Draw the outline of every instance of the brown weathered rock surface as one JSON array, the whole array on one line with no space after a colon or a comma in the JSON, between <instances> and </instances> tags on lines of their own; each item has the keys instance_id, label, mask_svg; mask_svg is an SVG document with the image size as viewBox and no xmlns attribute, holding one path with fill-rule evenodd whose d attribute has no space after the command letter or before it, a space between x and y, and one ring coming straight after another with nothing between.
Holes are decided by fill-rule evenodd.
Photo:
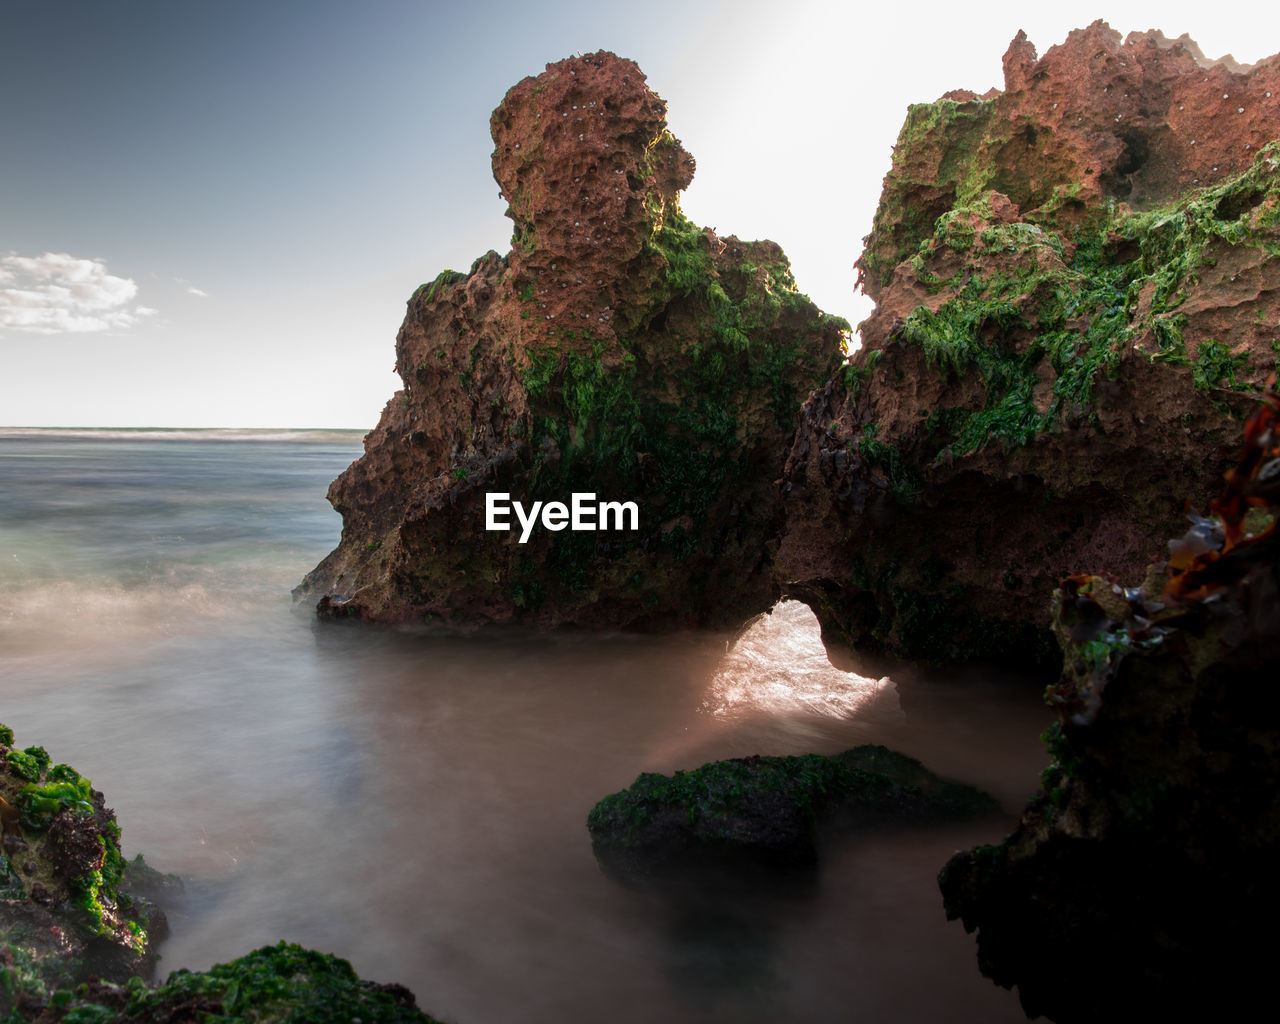
<instances>
[{"instance_id":1,"label":"brown weathered rock surface","mask_svg":"<svg viewBox=\"0 0 1280 1024\"><path fill-rule=\"evenodd\" d=\"M852 364L809 400L785 473L785 526L775 567L782 590L812 604L830 641L931 659L1055 659L1048 631L1048 599L1057 580L1078 565L1095 565L1120 574L1138 573L1179 525L1187 498L1203 507L1218 488L1253 393L1275 368L1280 334L1280 154L1266 143L1280 133L1280 57L1247 68L1206 62L1193 43L1152 32L1121 37L1099 21L1039 58L1021 33L1005 57L1006 89L980 98L962 91L909 110L860 266L865 290L877 301Z\"/></svg>"},{"instance_id":2,"label":"brown weathered rock surface","mask_svg":"<svg viewBox=\"0 0 1280 1024\"><path fill-rule=\"evenodd\" d=\"M772 242L746 242L695 227L680 213L676 196L693 175L693 160L665 128L665 107L634 63L603 52L560 62L513 87L492 118L494 172L515 223L511 253L483 255L466 275L446 271L413 295L396 343L397 370L404 382L366 442L366 453L333 484L328 497L345 519L342 543L299 588L323 613L379 620L436 619L453 625L495 622L637 628L740 622L777 598L768 563L779 502L776 487L802 398L836 369L847 323L823 315L796 291L785 256ZM512 533L486 531L486 493L507 492L513 501L568 501L574 491L638 504L639 529L596 533L535 529L525 545Z\"/></svg>"},{"instance_id":3,"label":"brown weathered rock surface","mask_svg":"<svg viewBox=\"0 0 1280 1024\"><path fill-rule=\"evenodd\" d=\"M1132 33L1125 39L1099 20L1037 58L1035 48L1020 31L1004 56L1005 88L980 97L966 89L948 92L939 103L911 107L861 263L867 293L878 300L901 258L934 234L934 222L967 194L994 190L1009 198L1016 219L1067 223L1107 200L1124 201L1137 210L1163 205L1192 189L1217 182L1247 169L1260 147L1276 138L1280 117L1280 56L1244 68L1228 58L1211 63L1187 35L1169 41L1161 32Z\"/></svg>"}]
</instances>

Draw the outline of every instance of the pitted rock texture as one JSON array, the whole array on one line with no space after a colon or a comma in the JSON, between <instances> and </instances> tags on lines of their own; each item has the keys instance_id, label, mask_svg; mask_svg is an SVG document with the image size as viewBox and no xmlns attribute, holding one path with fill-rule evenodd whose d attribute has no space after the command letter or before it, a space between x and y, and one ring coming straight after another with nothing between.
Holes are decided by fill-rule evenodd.
<instances>
[{"instance_id":1,"label":"pitted rock texture","mask_svg":"<svg viewBox=\"0 0 1280 1024\"><path fill-rule=\"evenodd\" d=\"M1244 68L1229 58L1210 62L1187 35L1169 41L1161 32L1132 33L1125 39L1099 20L1038 57L1035 48L1020 31L1003 58L1005 88L980 97L968 90L949 91L939 102L910 107L867 247L859 262L868 294L877 299L899 262L933 234L937 217L991 189L1009 198L1027 221L1068 222L1107 200L1124 201L1138 211L1162 205L1184 193L1245 171L1261 147L1276 138L1280 119L1280 55Z\"/></svg>"},{"instance_id":2,"label":"pitted rock texture","mask_svg":"<svg viewBox=\"0 0 1280 1024\"><path fill-rule=\"evenodd\" d=\"M317 602L320 614L386 621L429 620L457 626L512 622L640 629L739 623L777 599L769 566L780 501L776 487L803 398L835 372L849 325L824 315L797 291L785 257L775 243L722 238L687 221L676 196L692 177L694 162L665 128L665 108L634 63L602 52L559 62L512 88L491 118L494 172L514 223L512 251L480 257L467 275L446 271L413 295L396 342L397 370L406 386L391 399L359 459L332 486L328 497L344 518L343 542L295 592ZM525 544L513 513L510 532L486 531L486 494L505 493L528 509L535 501L568 503L574 492L637 505L639 529L588 532L535 528Z\"/></svg>"},{"instance_id":3,"label":"pitted rock texture","mask_svg":"<svg viewBox=\"0 0 1280 1024\"><path fill-rule=\"evenodd\" d=\"M1203 509L1220 484L1253 397L1275 369L1280 346L1280 149L1276 147L1279 57L1250 68L1205 63L1193 43L1150 33L1121 38L1098 22L1038 59L1020 34L1005 60L1006 90L983 98L958 92L909 111L860 267L865 289L878 301L850 365L810 398L784 475L785 525L775 567L781 589L814 607L830 645L938 661L984 659L1056 665L1047 608L1056 581L1082 563L1122 574L1140 572L1180 524L1186 500Z\"/></svg>"},{"instance_id":4,"label":"pitted rock texture","mask_svg":"<svg viewBox=\"0 0 1280 1024\"><path fill-rule=\"evenodd\" d=\"M694 160L666 130L664 102L645 86L645 77L633 62L602 53L551 66L546 74L526 79L511 89L490 120L494 141L493 170L515 226L509 263L518 286L533 286L541 323L535 318L526 334L554 344L565 329L589 324L594 338L614 338L636 328L634 314L646 309L665 264L649 243L655 221L693 179Z\"/></svg>"},{"instance_id":5,"label":"pitted rock texture","mask_svg":"<svg viewBox=\"0 0 1280 1024\"><path fill-rule=\"evenodd\" d=\"M119 825L101 793L69 765L54 763L43 747L17 748L11 729L0 724L0 1013L7 1019L35 1019L44 999L57 989L68 989L97 976L122 982L134 975L149 975L156 960L155 943L167 933L167 920L154 903L140 895L152 873L139 857L132 865L121 856Z\"/></svg>"}]
</instances>

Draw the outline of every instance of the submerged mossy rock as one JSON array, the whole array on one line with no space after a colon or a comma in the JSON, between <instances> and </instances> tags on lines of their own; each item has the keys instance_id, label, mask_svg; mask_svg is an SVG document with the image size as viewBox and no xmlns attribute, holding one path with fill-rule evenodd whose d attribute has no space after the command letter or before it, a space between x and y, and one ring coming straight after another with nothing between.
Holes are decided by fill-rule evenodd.
<instances>
[{"instance_id":1,"label":"submerged mossy rock","mask_svg":"<svg viewBox=\"0 0 1280 1024\"><path fill-rule=\"evenodd\" d=\"M127 892L127 865L120 852L120 830L113 811L105 806L103 795L72 767L54 763L43 747L16 748L11 729L0 725L0 822L3 846L0 862L0 1016L41 1000L56 989L69 987L95 976L120 980L149 973L155 961L154 944L165 932L165 918L152 902ZM148 871L139 858L137 870Z\"/></svg>"},{"instance_id":2,"label":"submerged mossy rock","mask_svg":"<svg viewBox=\"0 0 1280 1024\"><path fill-rule=\"evenodd\" d=\"M493 168L515 226L510 254L481 256L466 275L447 271L414 293L396 343L397 369L404 383L365 442L365 454L332 484L328 498L344 518L342 542L294 593L317 603L321 614L385 621L427 619L458 625L496 622L640 629L739 623L774 604L778 592L768 568L780 499L775 488L803 398L839 366L848 324L823 314L797 290L785 256L772 241L747 242L693 225L679 210L678 193L692 179L693 161L666 129L665 108L634 63L602 52L558 62L513 87L492 117ZM575 492L599 502L635 502L636 522L593 514L592 530L536 525L523 541L516 513L507 507L507 531L487 530L490 492L530 509L536 502L569 504Z\"/></svg>"},{"instance_id":3,"label":"submerged mossy rock","mask_svg":"<svg viewBox=\"0 0 1280 1024\"><path fill-rule=\"evenodd\" d=\"M1064 654L1063 675L1047 695L1059 718L1044 736L1053 759L1017 830L1001 844L958 853L939 876L948 916L977 931L981 971L1004 987L1017 986L1025 1010L1060 1022L1247 1017L1272 997L1275 945L1272 934L1280 905L1280 630L1280 397L1269 395L1267 407L1246 426L1246 452L1208 518L1196 518L1185 536L1171 543L1170 562L1153 567L1140 586L1127 586L1109 574L1070 576L1054 598L1053 623Z\"/></svg>"},{"instance_id":4,"label":"submerged mossy rock","mask_svg":"<svg viewBox=\"0 0 1280 1024\"><path fill-rule=\"evenodd\" d=\"M168 1024L175 1021L213 1021L228 1024L435 1024L435 1019L417 1009L413 994L402 986L378 984L360 979L346 960L281 941L205 971L175 970L162 985L150 987L139 981L124 985L94 981L46 1008L40 1022L74 1021L78 1024Z\"/></svg>"},{"instance_id":5,"label":"submerged mossy rock","mask_svg":"<svg viewBox=\"0 0 1280 1024\"><path fill-rule=\"evenodd\" d=\"M1139 574L1178 525L1186 498L1206 505L1229 463L1241 422L1280 355L1280 146L1280 57L1246 69L1205 61L1193 43L1146 32L1126 39L1098 22L1037 59L1025 36L1015 40L1005 61L1006 88L981 98L961 92L909 110L859 270L877 309L861 327L863 345L843 371L810 398L784 475L785 525L775 568L781 589L813 606L829 642L931 661L993 659L1057 667L1047 608L1056 581L1084 563L1128 575Z\"/></svg>"},{"instance_id":6,"label":"submerged mossy rock","mask_svg":"<svg viewBox=\"0 0 1280 1024\"><path fill-rule=\"evenodd\" d=\"M644 772L630 788L602 799L590 812L587 822L595 855L604 869L623 882L668 879L711 871L720 873L753 868L782 869L811 867L817 862L820 833L875 825L958 820L999 811L995 800L970 786L940 779L916 760L877 745L863 745L832 757L817 755L741 758L715 762L669 776Z\"/></svg>"}]
</instances>

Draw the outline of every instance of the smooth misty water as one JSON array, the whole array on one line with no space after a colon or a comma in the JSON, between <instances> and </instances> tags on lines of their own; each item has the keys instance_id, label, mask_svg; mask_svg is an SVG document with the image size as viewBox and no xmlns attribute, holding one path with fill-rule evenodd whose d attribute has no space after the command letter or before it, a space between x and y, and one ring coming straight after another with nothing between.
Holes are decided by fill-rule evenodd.
<instances>
[{"instance_id":1,"label":"smooth misty water","mask_svg":"<svg viewBox=\"0 0 1280 1024\"><path fill-rule=\"evenodd\" d=\"M944 918L934 876L954 849L999 838L1034 785L1045 758L1036 737L1047 719L1033 686L1022 680L865 680L835 671L824 658L808 609L784 605L738 639L710 633L669 637L494 634L464 638L318 622L290 603L289 589L335 544L341 523L322 498L329 480L358 454L358 438L275 441L0 436L0 721L88 775L118 813L127 850L189 880L160 969L202 968L283 938L342 955L369 978L407 983L427 1011L460 1024L533 1021L1021 1021L1017 999L978 975L973 939ZM593 802L647 770L669 771L744 753L834 752L860 742L883 742L996 793L1011 812L1009 822L931 830L892 830L832 848L814 892L763 892L686 907L618 887L596 869L583 821Z\"/></svg>"}]
</instances>

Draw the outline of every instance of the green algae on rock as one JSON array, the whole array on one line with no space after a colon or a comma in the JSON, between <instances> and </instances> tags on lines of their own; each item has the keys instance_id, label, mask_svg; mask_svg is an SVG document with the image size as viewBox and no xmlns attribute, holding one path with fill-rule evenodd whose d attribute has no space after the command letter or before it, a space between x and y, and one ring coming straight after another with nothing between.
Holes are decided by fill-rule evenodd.
<instances>
[{"instance_id":1,"label":"green algae on rock","mask_svg":"<svg viewBox=\"0 0 1280 1024\"><path fill-rule=\"evenodd\" d=\"M71 766L54 763L44 747L15 748L12 730L0 725L0 820L3 824L3 855L0 859L0 1005L0 1013L11 1012L24 1001L39 1001L55 990L76 984L94 975L120 980L149 972L155 960L154 942L166 929L164 917L150 900L132 895L127 888L127 866L120 852L120 830L113 811L105 806L103 795Z\"/></svg>"},{"instance_id":2,"label":"green algae on rock","mask_svg":"<svg viewBox=\"0 0 1280 1024\"><path fill-rule=\"evenodd\" d=\"M358 460L331 486L329 498L344 518L343 542L297 589L326 615L385 621L416 619L459 625L506 622L639 629L738 624L777 601L769 564L780 499L775 487L803 397L837 370L848 323L822 313L797 290L786 257L775 243L744 241L693 225L679 209L678 194L693 178L693 161L666 128L664 107L634 63L603 52L564 60L515 85L492 115L493 169L515 227L509 254L486 253L465 275L447 271L414 293L396 343L397 370L404 382ZM486 530L486 493L506 493L525 504L568 500L574 492L638 504L638 530L539 530L523 544L516 533Z\"/></svg>"},{"instance_id":3,"label":"green algae on rock","mask_svg":"<svg viewBox=\"0 0 1280 1024\"><path fill-rule=\"evenodd\" d=\"M1180 522L1184 498L1207 504L1231 458L1240 423L1280 356L1280 151L1273 142L1280 107L1280 58L1246 70L1204 60L1193 43L1150 33L1121 37L1099 22L1037 59L1022 35L1005 58L1006 88L981 97L959 92L910 110L860 266L864 288L877 302L849 368L809 398L783 479L785 523L774 568L782 591L813 606L830 645L938 662L989 659L1057 668L1058 654L1049 630L1048 599L1057 581L1082 563L1138 574ZM1224 92L1240 99L1230 121L1222 108Z\"/></svg>"},{"instance_id":4,"label":"green algae on rock","mask_svg":"<svg viewBox=\"0 0 1280 1024\"><path fill-rule=\"evenodd\" d=\"M167 932L167 921L151 897L182 887L177 877L156 872L140 856L126 863L120 852L120 830L101 793L72 767L54 763L44 747L15 748L13 730L0 724L0 827L4 843L0 866L0 1021L81 1024L215 1020L226 1024L280 1022L299 1024L433 1024L434 1019L417 1010L413 995L403 986L362 981L346 961L283 942L200 972L175 970L162 985L148 985L157 958L153 947Z\"/></svg>"},{"instance_id":5,"label":"green algae on rock","mask_svg":"<svg viewBox=\"0 0 1280 1024\"><path fill-rule=\"evenodd\" d=\"M1053 601L1053 626L1065 656L1062 677L1045 695L1059 718L1044 735L1052 760L1017 830L1002 843L956 854L939 879L949 917L976 931L982 972L1004 987L1017 986L1025 1010L1060 1022L1235 1015L1270 997L1273 944L1266 940L1280 907L1275 868L1280 850L1280 692L1280 541L1276 526L1280 484L1280 396L1270 392L1261 410L1246 424L1244 453L1207 517L1195 516L1186 535L1170 543L1170 560L1152 567L1140 586L1126 587L1110 573L1066 578Z\"/></svg>"},{"instance_id":6,"label":"green algae on rock","mask_svg":"<svg viewBox=\"0 0 1280 1024\"><path fill-rule=\"evenodd\" d=\"M39 1020L72 1024L165 1024L172 1021L215 1021L221 1024L426 1024L435 1024L435 1019L417 1009L413 994L400 985L378 984L360 979L346 960L281 941L205 971L175 970L162 985L151 987L136 979L124 985L94 980L54 1000Z\"/></svg>"},{"instance_id":7,"label":"green algae on rock","mask_svg":"<svg viewBox=\"0 0 1280 1024\"><path fill-rule=\"evenodd\" d=\"M878 745L863 745L832 757L817 755L736 758L667 776L645 772L627 789L604 798L591 811L586 822L598 862L614 876L626 882L678 876L689 871L753 868L805 868L817 862L821 832L879 825L965 819L999 811L994 799L969 786L940 779L916 760Z\"/></svg>"}]
</instances>

